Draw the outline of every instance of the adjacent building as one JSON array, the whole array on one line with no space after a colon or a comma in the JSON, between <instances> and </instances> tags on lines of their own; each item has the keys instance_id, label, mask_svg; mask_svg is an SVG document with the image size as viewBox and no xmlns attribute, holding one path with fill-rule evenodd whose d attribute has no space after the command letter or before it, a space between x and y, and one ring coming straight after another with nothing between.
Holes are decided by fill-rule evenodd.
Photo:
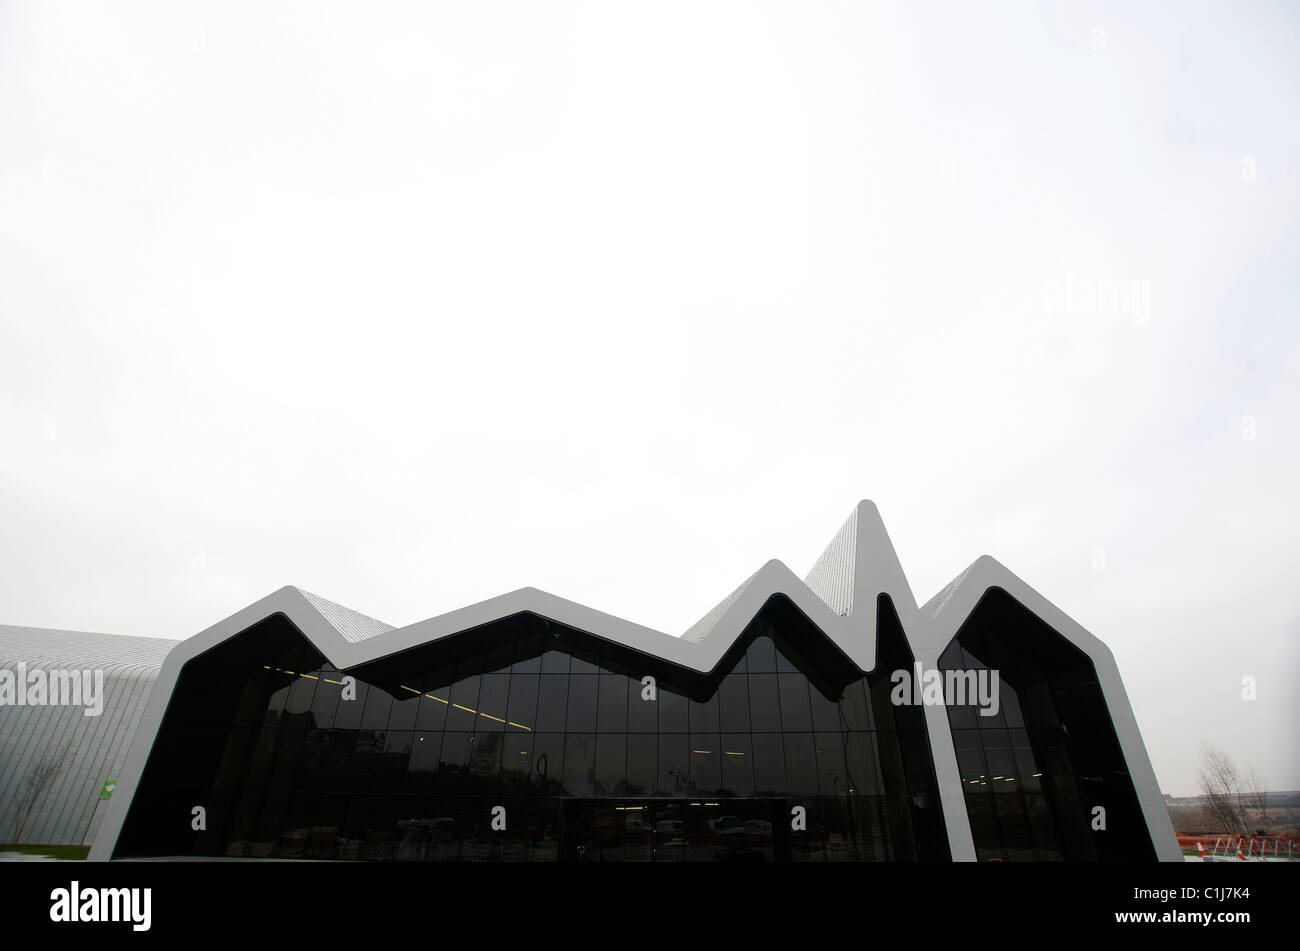
<instances>
[{"instance_id":1,"label":"adjacent building","mask_svg":"<svg viewBox=\"0 0 1300 951\"><path fill-rule=\"evenodd\" d=\"M167 652L179 642L171 640L0 625L0 843L29 843L47 845L90 845L111 801L134 733Z\"/></svg>"}]
</instances>

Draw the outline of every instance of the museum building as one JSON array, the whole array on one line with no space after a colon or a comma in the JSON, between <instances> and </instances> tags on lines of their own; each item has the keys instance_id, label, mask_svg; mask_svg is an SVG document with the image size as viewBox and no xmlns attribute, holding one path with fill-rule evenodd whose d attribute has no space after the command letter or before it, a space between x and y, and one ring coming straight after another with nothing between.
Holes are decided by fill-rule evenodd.
<instances>
[{"instance_id":1,"label":"museum building","mask_svg":"<svg viewBox=\"0 0 1300 951\"><path fill-rule=\"evenodd\" d=\"M981 558L925 605L915 602L874 505L862 502L805 579L770 561L681 637L666 635L534 589L524 589L399 629L288 586L171 649L160 670L91 851L91 859L176 856L382 861L623 862L908 861L1145 861L1182 859L1114 659L1104 645L991 558ZM980 676L996 686L996 703L923 703L899 688L903 672Z\"/></svg>"}]
</instances>

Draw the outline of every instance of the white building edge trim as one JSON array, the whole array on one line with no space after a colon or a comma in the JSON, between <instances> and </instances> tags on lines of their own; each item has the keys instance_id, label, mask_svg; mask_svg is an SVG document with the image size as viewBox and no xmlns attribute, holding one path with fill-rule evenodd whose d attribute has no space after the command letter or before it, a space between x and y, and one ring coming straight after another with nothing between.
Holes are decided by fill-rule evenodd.
<instances>
[{"instance_id":1,"label":"white building edge trim","mask_svg":"<svg viewBox=\"0 0 1300 951\"><path fill-rule=\"evenodd\" d=\"M944 593L944 599L932 613L918 607L874 502L863 500L817 564L835 560L851 589L833 592L844 606L842 615L828 606L826 583L817 583L817 592L778 560L769 561L734 593L718 616L692 628L693 639L674 637L533 588L525 588L356 642L349 642L300 589L287 585L179 644L166 657L134 737L114 795L89 855L90 861L107 861L111 856L183 666L192 659L275 614L283 613L336 669L345 670L527 611L673 664L702 673L712 671L771 597L785 595L865 673L876 668L877 599L883 594L891 599L915 660L931 669L988 589L1001 588L1091 659L1159 861L1182 861L1182 854L1112 653L1101 642L992 557L981 556ZM945 707L927 705L925 715L951 853L954 861L977 860Z\"/></svg>"}]
</instances>

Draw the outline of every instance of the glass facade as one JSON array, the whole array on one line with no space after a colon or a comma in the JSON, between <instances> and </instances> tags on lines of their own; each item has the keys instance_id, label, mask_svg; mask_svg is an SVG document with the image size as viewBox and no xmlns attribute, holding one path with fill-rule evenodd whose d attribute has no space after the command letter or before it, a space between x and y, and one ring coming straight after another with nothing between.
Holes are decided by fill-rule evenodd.
<instances>
[{"instance_id":1,"label":"glass facade","mask_svg":"<svg viewBox=\"0 0 1300 951\"><path fill-rule=\"evenodd\" d=\"M939 660L942 670L997 671L1001 707L995 716L982 716L975 705L948 705L947 710L977 855L980 861L1152 861L1156 854L1090 659L1003 591L994 587L985 595Z\"/></svg>"},{"instance_id":2,"label":"glass facade","mask_svg":"<svg viewBox=\"0 0 1300 951\"><path fill-rule=\"evenodd\" d=\"M911 656L889 599L881 597L878 669L865 677L787 598L773 597L713 673L699 675L532 614L519 615L346 671L334 670L283 615L271 618L185 664L118 842L116 855L194 855L402 861L807 861L948 860L949 854L923 713L890 703L889 670L910 667ZM195 829L194 807L204 808L204 828Z\"/></svg>"}]
</instances>

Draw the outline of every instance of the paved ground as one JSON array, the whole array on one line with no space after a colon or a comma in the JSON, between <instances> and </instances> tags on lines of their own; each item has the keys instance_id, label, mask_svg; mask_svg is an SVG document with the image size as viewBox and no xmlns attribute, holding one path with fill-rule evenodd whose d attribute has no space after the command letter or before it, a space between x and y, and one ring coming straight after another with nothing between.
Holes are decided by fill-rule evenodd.
<instances>
[{"instance_id":1,"label":"paved ground","mask_svg":"<svg viewBox=\"0 0 1300 951\"><path fill-rule=\"evenodd\" d=\"M0 852L0 862L46 862L69 861L79 861L77 860L67 860L59 859L49 855L39 854L31 854L15 852Z\"/></svg>"}]
</instances>

